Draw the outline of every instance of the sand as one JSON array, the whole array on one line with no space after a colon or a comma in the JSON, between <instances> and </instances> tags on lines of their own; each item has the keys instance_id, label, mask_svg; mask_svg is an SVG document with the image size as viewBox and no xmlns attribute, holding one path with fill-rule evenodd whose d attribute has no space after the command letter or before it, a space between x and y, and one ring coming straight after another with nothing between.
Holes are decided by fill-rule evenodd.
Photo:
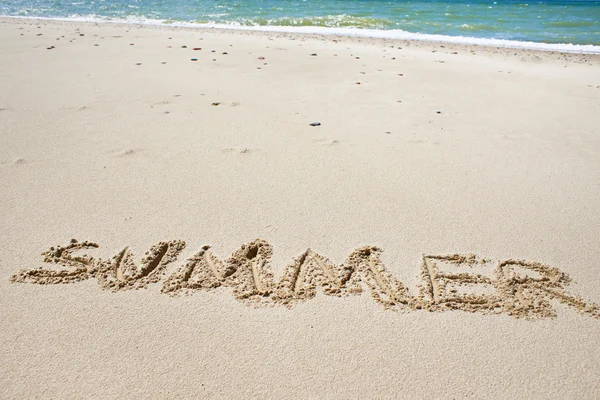
<instances>
[{"instance_id":1,"label":"sand","mask_svg":"<svg viewBox=\"0 0 600 400\"><path fill-rule=\"evenodd\" d=\"M600 275L600 56L416 42L292 34L11 19L0 19L0 315L0 397L5 398L43 397L58 398L203 397L220 398L595 398L600 389Z\"/></svg>"}]
</instances>

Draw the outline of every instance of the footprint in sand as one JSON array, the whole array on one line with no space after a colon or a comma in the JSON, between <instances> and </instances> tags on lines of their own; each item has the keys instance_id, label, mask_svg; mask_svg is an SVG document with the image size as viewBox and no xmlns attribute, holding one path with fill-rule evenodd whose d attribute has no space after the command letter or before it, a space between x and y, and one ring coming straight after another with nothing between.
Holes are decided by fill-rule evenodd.
<instances>
[{"instance_id":1,"label":"footprint in sand","mask_svg":"<svg viewBox=\"0 0 600 400\"><path fill-rule=\"evenodd\" d=\"M86 111L90 109L90 106L85 105L81 106L69 107L64 107L60 109L66 110L79 112L82 111Z\"/></svg>"},{"instance_id":2,"label":"footprint in sand","mask_svg":"<svg viewBox=\"0 0 600 400\"><path fill-rule=\"evenodd\" d=\"M229 147L227 148L223 148L222 151L224 153L229 153L244 154L248 154L252 152L254 152L255 151L249 148L233 147Z\"/></svg>"},{"instance_id":3,"label":"footprint in sand","mask_svg":"<svg viewBox=\"0 0 600 400\"><path fill-rule=\"evenodd\" d=\"M236 107L240 105L240 103L238 102L224 103L226 102L214 102L210 104L214 107L223 107L225 106Z\"/></svg>"},{"instance_id":4,"label":"footprint in sand","mask_svg":"<svg viewBox=\"0 0 600 400\"><path fill-rule=\"evenodd\" d=\"M336 146L340 144L340 142L339 140L331 139L319 139L314 142L323 146L327 146L331 147L332 146Z\"/></svg>"},{"instance_id":5,"label":"footprint in sand","mask_svg":"<svg viewBox=\"0 0 600 400\"><path fill-rule=\"evenodd\" d=\"M119 158L124 157L131 157L140 152L144 150L140 148L127 148L125 149L114 150L107 152L111 157L115 157Z\"/></svg>"}]
</instances>

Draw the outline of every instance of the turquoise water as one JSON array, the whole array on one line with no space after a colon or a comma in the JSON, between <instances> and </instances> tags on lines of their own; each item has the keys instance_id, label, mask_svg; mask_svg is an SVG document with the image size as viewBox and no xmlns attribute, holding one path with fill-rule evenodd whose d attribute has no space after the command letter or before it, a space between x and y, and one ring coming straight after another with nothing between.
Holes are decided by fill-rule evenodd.
<instances>
[{"instance_id":1,"label":"turquoise water","mask_svg":"<svg viewBox=\"0 0 600 400\"><path fill-rule=\"evenodd\" d=\"M583 45L600 45L600 0L557 1L553 0L530 2L526 0L472 1L447 0L443 1L371 0L154 0L104 0L84 1L62 0L0 0L0 14L10 16L87 19L115 19L119 20L170 23L230 24L248 26L355 28L382 30L399 30L413 33L536 42L541 43L569 43Z\"/></svg>"}]
</instances>

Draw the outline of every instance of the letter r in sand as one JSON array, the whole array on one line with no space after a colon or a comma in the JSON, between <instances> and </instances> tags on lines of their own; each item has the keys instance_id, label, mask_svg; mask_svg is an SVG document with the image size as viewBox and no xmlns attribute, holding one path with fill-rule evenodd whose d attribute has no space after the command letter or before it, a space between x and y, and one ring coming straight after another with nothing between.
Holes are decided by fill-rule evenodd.
<instances>
[{"instance_id":1,"label":"letter r in sand","mask_svg":"<svg viewBox=\"0 0 600 400\"><path fill-rule=\"evenodd\" d=\"M556 268L538 263L519 260L506 260L499 263L497 269L498 280L497 286L503 300L503 306L505 311L514 317L543 318L556 316L556 312L549 300L557 300L581 312L600 318L600 307L593 303L584 301L582 298L565 293L565 288L571 281L570 277Z\"/></svg>"}]
</instances>

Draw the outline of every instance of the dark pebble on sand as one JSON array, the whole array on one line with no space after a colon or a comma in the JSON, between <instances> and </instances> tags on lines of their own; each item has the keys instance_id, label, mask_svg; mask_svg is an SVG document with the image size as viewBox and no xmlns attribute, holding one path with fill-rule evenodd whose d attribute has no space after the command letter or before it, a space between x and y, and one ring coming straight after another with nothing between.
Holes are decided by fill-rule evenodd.
<instances>
[{"instance_id":1,"label":"dark pebble on sand","mask_svg":"<svg viewBox=\"0 0 600 400\"><path fill-rule=\"evenodd\" d=\"M182 46L180 47L182 48L186 48L188 47L184 45Z\"/></svg>"},{"instance_id":2,"label":"dark pebble on sand","mask_svg":"<svg viewBox=\"0 0 600 400\"><path fill-rule=\"evenodd\" d=\"M312 53L311 56L317 56L317 54L316 53Z\"/></svg>"},{"instance_id":3,"label":"dark pebble on sand","mask_svg":"<svg viewBox=\"0 0 600 400\"><path fill-rule=\"evenodd\" d=\"M195 58L191 58L191 61L196 61L199 59Z\"/></svg>"},{"instance_id":4,"label":"dark pebble on sand","mask_svg":"<svg viewBox=\"0 0 600 400\"><path fill-rule=\"evenodd\" d=\"M138 66L142 64L143 63L141 63L139 62L135 64L138 65Z\"/></svg>"},{"instance_id":5,"label":"dark pebble on sand","mask_svg":"<svg viewBox=\"0 0 600 400\"><path fill-rule=\"evenodd\" d=\"M319 122L314 122L310 123L310 126L319 126L322 124Z\"/></svg>"},{"instance_id":6,"label":"dark pebble on sand","mask_svg":"<svg viewBox=\"0 0 600 400\"><path fill-rule=\"evenodd\" d=\"M226 52L221 53L224 55L225 55L229 54Z\"/></svg>"},{"instance_id":7,"label":"dark pebble on sand","mask_svg":"<svg viewBox=\"0 0 600 400\"><path fill-rule=\"evenodd\" d=\"M437 114L441 114L442 112L439 110L436 111Z\"/></svg>"},{"instance_id":8,"label":"dark pebble on sand","mask_svg":"<svg viewBox=\"0 0 600 400\"><path fill-rule=\"evenodd\" d=\"M195 51L202 50L202 48L196 47L192 49Z\"/></svg>"}]
</instances>

